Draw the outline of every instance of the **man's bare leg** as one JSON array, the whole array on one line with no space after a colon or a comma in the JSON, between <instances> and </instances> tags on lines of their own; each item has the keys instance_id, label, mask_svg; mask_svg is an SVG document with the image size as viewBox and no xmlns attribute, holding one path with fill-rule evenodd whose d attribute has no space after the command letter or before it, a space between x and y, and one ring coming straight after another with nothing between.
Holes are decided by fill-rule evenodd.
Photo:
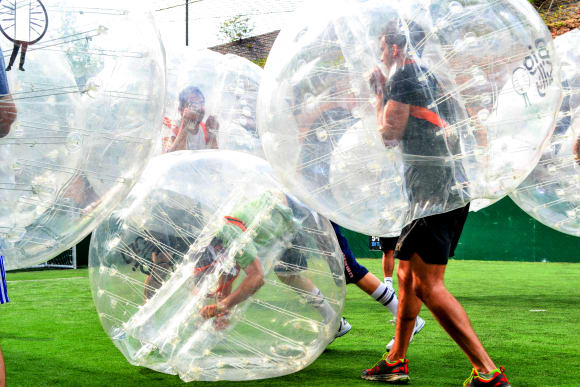
<instances>
[{"instance_id":1,"label":"man's bare leg","mask_svg":"<svg viewBox=\"0 0 580 387\"><path fill-rule=\"evenodd\" d=\"M357 286L366 293L370 295L372 295L375 291L380 285L381 283L379 279L371 273L369 272L360 280L356 283Z\"/></svg>"},{"instance_id":2,"label":"man's bare leg","mask_svg":"<svg viewBox=\"0 0 580 387\"><path fill-rule=\"evenodd\" d=\"M426 264L416 252L411 259L412 278L414 292L425 304L446 331L465 353L477 371L487 373L497 368L485 350L472 327L465 311L461 305L446 288L444 284L444 276L446 265L440 265ZM400 303L411 303L412 299L403 301L403 297L400 297ZM397 354L401 354L401 350Z\"/></svg>"},{"instance_id":3,"label":"man's bare leg","mask_svg":"<svg viewBox=\"0 0 580 387\"><path fill-rule=\"evenodd\" d=\"M382 264L383 272L385 280L388 278L392 279L394 270L394 250L389 250L382 252Z\"/></svg>"},{"instance_id":4,"label":"man's bare leg","mask_svg":"<svg viewBox=\"0 0 580 387\"><path fill-rule=\"evenodd\" d=\"M395 333L395 340L387 359L391 361L405 358L411 336L414 329L416 319L421 309L421 300L415 295L412 270L410 261L405 261L401 260L397 270L399 289L399 303Z\"/></svg>"},{"instance_id":5,"label":"man's bare leg","mask_svg":"<svg viewBox=\"0 0 580 387\"><path fill-rule=\"evenodd\" d=\"M5 387L6 385L6 376L4 360L2 352L0 347L0 387Z\"/></svg>"}]
</instances>

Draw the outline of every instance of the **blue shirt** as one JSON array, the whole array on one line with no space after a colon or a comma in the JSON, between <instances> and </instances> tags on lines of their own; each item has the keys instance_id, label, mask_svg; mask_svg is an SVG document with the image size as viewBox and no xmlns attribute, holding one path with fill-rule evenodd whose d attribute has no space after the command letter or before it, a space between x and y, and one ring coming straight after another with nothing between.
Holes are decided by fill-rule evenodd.
<instances>
[{"instance_id":1,"label":"blue shirt","mask_svg":"<svg viewBox=\"0 0 580 387\"><path fill-rule=\"evenodd\" d=\"M10 300L8 297L7 289L7 285L4 266L4 258L2 254L2 248L1 239L0 242L0 304L3 304L9 302Z\"/></svg>"},{"instance_id":2,"label":"blue shirt","mask_svg":"<svg viewBox=\"0 0 580 387\"><path fill-rule=\"evenodd\" d=\"M9 93L8 81L6 75L4 58L2 53L0 49L0 96L8 95Z\"/></svg>"}]
</instances>

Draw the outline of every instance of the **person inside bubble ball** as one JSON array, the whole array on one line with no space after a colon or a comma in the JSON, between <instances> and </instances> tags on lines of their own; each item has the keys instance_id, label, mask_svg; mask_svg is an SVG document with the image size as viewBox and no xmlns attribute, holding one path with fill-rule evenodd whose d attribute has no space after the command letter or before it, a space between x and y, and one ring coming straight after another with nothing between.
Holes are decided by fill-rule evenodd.
<instances>
[{"instance_id":1,"label":"person inside bubble ball","mask_svg":"<svg viewBox=\"0 0 580 387\"><path fill-rule=\"evenodd\" d=\"M215 324L216 328L223 329L227 326L229 310L244 301L264 285L264 277L260 261L252 254L244 253L235 257L235 266L227 270L221 269L217 290L206 297L213 301L203 307L200 312L203 318L208 319L216 317ZM223 241L237 231L233 227L239 228L244 227L243 222L231 217L226 217L226 223L224 227L212 241L200 259L197 261L194 276L200 278L210 273L217 268L219 263L225 259L224 255L227 244ZM246 275L240 285L233 289L233 284L242 270Z\"/></svg>"},{"instance_id":2,"label":"person inside bubble ball","mask_svg":"<svg viewBox=\"0 0 580 387\"><path fill-rule=\"evenodd\" d=\"M146 242L144 238L136 239L137 244L141 241L141 246L135 246L135 251L140 251L142 255L151 257L151 264L144 267L138 263L133 269L135 272L139 265L140 270L147 274L145 281L144 296L145 300L150 299L163 284L177 263L181 261L183 256L186 254L189 246L183 238L153 232L147 231L150 236Z\"/></svg>"},{"instance_id":3,"label":"person inside bubble ball","mask_svg":"<svg viewBox=\"0 0 580 387\"><path fill-rule=\"evenodd\" d=\"M325 324L336 320L337 314L328 301L315 284L302 273L308 268L307 257L308 251L317 249L317 240L301 230L301 227L316 226L318 215L308 210L296 200L287 195L266 191L253 200L244 203L233 210L231 216L226 216L224 224L204 254L204 259L198 261L197 275L204 273L213 267L227 249L246 232L256 220L259 225L255 228L251 242L245 245L236 255L236 267L229 273L222 275L216 294L216 302L202 307L201 314L204 318L218 317L216 321L217 327L224 327L230 309L246 299L263 285L264 279L261 265L257 257L266 254L281 254L275 261L274 271L281 282L289 286L320 314ZM241 268L246 272L246 279L232 292L232 284L238 275ZM342 320L335 337L342 336L344 329ZM342 267L332 268L333 272L342 271ZM300 225L295 219L302 219Z\"/></svg>"},{"instance_id":4,"label":"person inside bubble ball","mask_svg":"<svg viewBox=\"0 0 580 387\"><path fill-rule=\"evenodd\" d=\"M203 122L206 113L205 108L205 96L198 87L190 86L182 90L179 95L179 103L178 112L181 119L174 125L170 123L172 130L171 145L168 147L167 152L172 152L180 150L190 150L217 149L217 135L219 128L219 124L215 116L211 115ZM165 122L166 126L168 122L166 118Z\"/></svg>"},{"instance_id":5,"label":"person inside bubble ball","mask_svg":"<svg viewBox=\"0 0 580 387\"><path fill-rule=\"evenodd\" d=\"M323 77L318 75L315 82L310 78L302 84L296 85L294 89L297 119L302 125L299 138L301 142L300 157L302 166L301 171L309 181L316 181L320 186L329 184L330 157L334 149L348 129L352 127L358 120L352 115L351 111L356 105L354 95L346 94L351 85L341 76L333 75ZM393 268L391 265L390 274L384 276L391 279L383 283L366 268L357 261L349 246L348 241L341 232L340 225L331 222L344 257L344 272L347 284L354 284L391 312L396 318L398 299L392 285L392 276ZM327 96L327 100L315 109L310 109L296 101L305 100L304 91L314 94L323 94ZM342 316L336 337L342 336L350 331L352 327ZM424 328L425 321L418 317L411 339ZM335 58L330 50L325 59L330 60ZM387 352L392 347L394 340L391 340L386 346ZM331 96L341 95L343 98L336 99ZM391 250L391 264L394 261ZM385 266L388 260L383 260ZM396 237L392 247L393 251Z\"/></svg>"},{"instance_id":6,"label":"person inside bubble ball","mask_svg":"<svg viewBox=\"0 0 580 387\"><path fill-rule=\"evenodd\" d=\"M279 196L272 192L268 191L263 193L253 200L245 201L235 207L228 216L224 217L222 225L208 247L197 262L194 276L201 278L220 266L228 265L217 265L227 259L226 251L237 242L241 240L247 229L253 222L258 221L260 225L255 230L253 238L240 247L235 256L235 266L220 276L218 289L211 297L215 296L215 302L203 307L200 312L204 318L222 317L228 314L230 309L245 300L259 289L264 283L264 275L258 255L274 249L274 244L279 243L287 230L287 226L292 220L292 213ZM241 284L233 291L232 285L242 269L246 272L246 276Z\"/></svg>"},{"instance_id":7,"label":"person inside bubble ball","mask_svg":"<svg viewBox=\"0 0 580 387\"><path fill-rule=\"evenodd\" d=\"M453 211L417 219L403 229L396 245L395 256L400 261L397 272L399 281L399 305L394 346L374 367L364 371L361 375L363 379L396 383L407 382L409 378L407 352L409 340L423 302L451 337L465 353L474 367L464 386L510 386L502 368L498 369L487 353L471 326L468 316L462 307L446 288L443 279L449 256L453 256L468 213L469 204ZM377 111L378 129L386 146L400 146L406 155L445 156L454 145L446 136L436 134L447 127L446 109L452 110L441 102L436 110L431 107L442 93L434 76L416 61L420 59L426 33L418 23L398 20L387 24L380 37L381 59L391 77L387 79L378 68L373 71L370 82L379 102ZM453 171L448 171L445 167L414 164L405 159L405 179L412 204L428 204L426 200L441 200L440 195L455 195L449 187L455 185Z\"/></svg>"}]
</instances>

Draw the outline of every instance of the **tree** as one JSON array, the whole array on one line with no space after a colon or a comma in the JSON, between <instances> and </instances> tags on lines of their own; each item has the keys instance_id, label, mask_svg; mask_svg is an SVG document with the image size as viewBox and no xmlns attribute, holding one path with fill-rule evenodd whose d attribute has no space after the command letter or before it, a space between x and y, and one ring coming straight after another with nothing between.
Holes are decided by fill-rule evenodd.
<instances>
[{"instance_id":1,"label":"tree","mask_svg":"<svg viewBox=\"0 0 580 387\"><path fill-rule=\"evenodd\" d=\"M220 26L219 31L221 35L224 40L230 42L234 42L245 38L250 36L256 26L250 24L250 19L241 15L237 15L232 17L228 19Z\"/></svg>"}]
</instances>

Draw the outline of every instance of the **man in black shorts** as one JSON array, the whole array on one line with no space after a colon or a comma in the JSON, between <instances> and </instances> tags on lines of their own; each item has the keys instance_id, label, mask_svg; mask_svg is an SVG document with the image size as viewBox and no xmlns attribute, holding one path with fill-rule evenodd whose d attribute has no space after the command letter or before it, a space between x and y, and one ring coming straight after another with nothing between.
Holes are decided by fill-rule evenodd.
<instances>
[{"instance_id":1,"label":"man in black shorts","mask_svg":"<svg viewBox=\"0 0 580 387\"><path fill-rule=\"evenodd\" d=\"M398 270L400 304L398 311L395 341L391 351L372 368L363 371L361 378L394 383L408 382L408 360L406 356L409 340L422 303L426 305L447 332L466 354L474 368L464 386L510 386L502 370L497 368L478 339L463 308L445 287L443 279L449 256L453 256L468 213L467 197L460 188L463 177L461 165L454 162L451 156L459 152L458 141L448 122L452 120L453 99L443 97L443 92L434 76L425 68L415 61L421 54L426 34L417 23L398 20L387 25L380 37L381 60L392 75L387 82L379 69L375 70L370 81L377 95L379 131L386 146L401 145L404 155L406 188L409 196L411 216L415 218L424 208L428 207L445 213L417 219L403 229L396 246L395 257L400 260ZM452 207L457 209L447 212L443 209Z\"/></svg>"}]
</instances>

